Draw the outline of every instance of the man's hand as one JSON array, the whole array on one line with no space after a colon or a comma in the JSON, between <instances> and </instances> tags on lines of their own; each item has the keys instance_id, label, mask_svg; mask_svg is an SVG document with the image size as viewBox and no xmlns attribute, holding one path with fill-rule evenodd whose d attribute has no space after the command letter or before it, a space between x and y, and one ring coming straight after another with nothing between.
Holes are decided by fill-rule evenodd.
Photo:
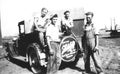
<instances>
[{"instance_id":1,"label":"man's hand","mask_svg":"<svg viewBox=\"0 0 120 74\"><path fill-rule=\"evenodd\" d=\"M39 28L38 31L43 32L45 32L47 30L43 28Z\"/></svg>"},{"instance_id":2,"label":"man's hand","mask_svg":"<svg viewBox=\"0 0 120 74\"><path fill-rule=\"evenodd\" d=\"M93 50L94 52L95 50L95 52L99 50L98 46L95 46Z\"/></svg>"}]
</instances>

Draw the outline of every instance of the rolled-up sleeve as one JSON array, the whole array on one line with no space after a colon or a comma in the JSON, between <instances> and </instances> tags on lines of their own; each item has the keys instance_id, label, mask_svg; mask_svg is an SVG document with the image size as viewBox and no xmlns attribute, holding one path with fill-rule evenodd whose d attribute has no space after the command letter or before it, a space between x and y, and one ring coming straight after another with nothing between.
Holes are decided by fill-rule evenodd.
<instances>
[{"instance_id":1,"label":"rolled-up sleeve","mask_svg":"<svg viewBox=\"0 0 120 74\"><path fill-rule=\"evenodd\" d=\"M48 27L46 30L46 36L50 36L51 34L51 27Z\"/></svg>"}]
</instances>

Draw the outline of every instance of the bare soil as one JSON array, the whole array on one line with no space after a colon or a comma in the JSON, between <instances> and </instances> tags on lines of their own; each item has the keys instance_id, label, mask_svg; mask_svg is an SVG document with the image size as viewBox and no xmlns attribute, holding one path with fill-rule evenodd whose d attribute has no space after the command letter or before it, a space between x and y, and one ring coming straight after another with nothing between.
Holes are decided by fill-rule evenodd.
<instances>
[{"instance_id":1,"label":"bare soil","mask_svg":"<svg viewBox=\"0 0 120 74\"><path fill-rule=\"evenodd\" d=\"M120 74L120 38L114 38L106 37L102 37L100 38L99 39L100 56L102 63L102 67L105 73L106 74ZM33 74L30 70L28 64L19 60L14 59L13 61L9 61L5 58L6 56L5 48L1 49L0 50L0 74ZM79 68L73 69L72 69L68 67L58 71L56 74L82 74L83 71L79 69L83 69L84 71L84 65L83 58L80 58L76 66L77 67ZM94 72L94 69L93 70Z\"/></svg>"}]
</instances>

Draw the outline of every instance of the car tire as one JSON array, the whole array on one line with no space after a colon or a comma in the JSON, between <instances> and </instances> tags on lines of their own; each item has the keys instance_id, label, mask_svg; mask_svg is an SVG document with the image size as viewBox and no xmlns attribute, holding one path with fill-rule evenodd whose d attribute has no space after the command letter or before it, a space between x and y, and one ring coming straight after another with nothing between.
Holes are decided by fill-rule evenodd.
<instances>
[{"instance_id":1,"label":"car tire","mask_svg":"<svg viewBox=\"0 0 120 74\"><path fill-rule=\"evenodd\" d=\"M6 47L7 56L6 59L10 61L12 61L10 60L14 57L13 53L15 52L11 50L13 50L9 43L8 43Z\"/></svg>"},{"instance_id":2,"label":"car tire","mask_svg":"<svg viewBox=\"0 0 120 74\"><path fill-rule=\"evenodd\" d=\"M40 51L39 46L39 45L35 43L31 44L33 45L30 45L29 51L28 55L29 53L28 58L29 64L31 69L33 73L38 74L38 73L41 74L46 74L47 68L43 66L41 66L40 62L38 61L40 61L38 56L40 55L37 53L41 52L37 50L39 49Z\"/></svg>"}]
</instances>

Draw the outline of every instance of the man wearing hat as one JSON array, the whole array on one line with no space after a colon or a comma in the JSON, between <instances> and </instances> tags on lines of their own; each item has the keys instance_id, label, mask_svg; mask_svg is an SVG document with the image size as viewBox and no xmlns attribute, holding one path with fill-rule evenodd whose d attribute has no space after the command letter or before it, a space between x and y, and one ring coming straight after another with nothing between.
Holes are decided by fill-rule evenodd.
<instances>
[{"instance_id":1,"label":"man wearing hat","mask_svg":"<svg viewBox=\"0 0 120 74\"><path fill-rule=\"evenodd\" d=\"M99 55L98 52L99 52L98 47L98 34L99 34L95 27L94 26L93 22L92 24L93 13L92 12L88 12L84 15L86 15L86 22L84 26L84 33L82 39L82 45L84 50L85 56L84 54L85 68L86 73L89 73L87 74L91 73L90 62L90 55L93 60L95 68L97 72L97 74L104 74L102 68L101 69L101 64L100 60L98 56Z\"/></svg>"}]
</instances>

